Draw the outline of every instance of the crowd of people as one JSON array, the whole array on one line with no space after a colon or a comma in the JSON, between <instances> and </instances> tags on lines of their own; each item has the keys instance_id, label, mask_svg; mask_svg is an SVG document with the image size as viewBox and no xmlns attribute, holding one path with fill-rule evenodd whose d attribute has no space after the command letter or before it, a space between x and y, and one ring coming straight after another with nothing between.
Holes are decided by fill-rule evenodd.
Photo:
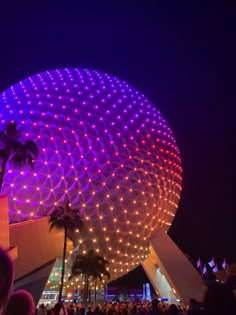
<instances>
[{"instance_id":1,"label":"crowd of people","mask_svg":"<svg viewBox=\"0 0 236 315\"><path fill-rule=\"evenodd\" d=\"M117 302L107 303L100 305L95 306L97 307L89 306L86 312L85 308L80 304L65 304L66 312L67 315L147 315L170 314L174 314L183 315L187 314L186 309L182 308L178 305L173 304L169 305L163 302L159 302L156 298L151 302L147 301L141 302ZM37 315L49 315L53 314L53 308L48 307L41 303L37 311ZM178 313L173 313L174 308Z\"/></svg>"},{"instance_id":2,"label":"crowd of people","mask_svg":"<svg viewBox=\"0 0 236 315\"><path fill-rule=\"evenodd\" d=\"M118 302L106 303L95 307L89 306L87 312L81 304L64 304L64 312L60 314L73 315L236 315L235 300L230 288L222 284L218 284L208 289L203 302L201 303L192 298L190 300L187 309L178 304L169 304L155 299L151 302L147 301L141 302ZM54 314L53 310L54 308L47 307L42 303L37 310L37 315L50 315Z\"/></svg>"},{"instance_id":3,"label":"crowd of people","mask_svg":"<svg viewBox=\"0 0 236 315\"><path fill-rule=\"evenodd\" d=\"M43 304L36 308L32 295L28 292L24 290L18 290L12 293L12 289L14 277L14 269L13 264L6 251L0 248L0 315L202 315L236 315L236 298L234 294L234 288L232 285L232 281L227 281L225 284L214 282L207 288L203 302L200 303L193 299L190 299L188 309L183 308L179 305L160 302L158 299L154 299L151 304L149 301L144 302L124 302L126 303L115 302L97 306L93 309L90 305L87 310L81 305L57 303L51 308L47 307Z\"/></svg>"},{"instance_id":4,"label":"crowd of people","mask_svg":"<svg viewBox=\"0 0 236 315\"><path fill-rule=\"evenodd\" d=\"M6 251L0 248L0 315L35 315L35 306L34 301L32 295L28 292L24 290L19 290L13 293L11 293L14 277L14 269L13 264L11 260Z\"/></svg>"}]
</instances>

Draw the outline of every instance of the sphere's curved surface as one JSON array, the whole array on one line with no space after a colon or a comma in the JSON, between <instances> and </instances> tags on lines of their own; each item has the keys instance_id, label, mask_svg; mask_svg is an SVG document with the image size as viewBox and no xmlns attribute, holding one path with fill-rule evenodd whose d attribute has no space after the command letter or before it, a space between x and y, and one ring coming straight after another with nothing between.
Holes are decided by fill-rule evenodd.
<instances>
[{"instance_id":1,"label":"sphere's curved surface","mask_svg":"<svg viewBox=\"0 0 236 315\"><path fill-rule=\"evenodd\" d=\"M0 97L0 111L1 131L6 121L15 120L23 131L22 140L30 139L36 142L40 151L35 170L25 169L14 169L8 164L2 191L9 195L10 219L12 223L48 215L56 205L64 205L68 197L73 207L79 208L86 224L86 232L81 235L83 248L87 249L92 246L109 260L113 278L120 276L144 260L147 253L148 240L158 228L162 227L167 232L172 222L180 199L182 173L180 156L172 131L156 107L143 95L127 83L107 74L83 69L61 69L41 73L28 78L6 90Z\"/></svg>"}]
</instances>

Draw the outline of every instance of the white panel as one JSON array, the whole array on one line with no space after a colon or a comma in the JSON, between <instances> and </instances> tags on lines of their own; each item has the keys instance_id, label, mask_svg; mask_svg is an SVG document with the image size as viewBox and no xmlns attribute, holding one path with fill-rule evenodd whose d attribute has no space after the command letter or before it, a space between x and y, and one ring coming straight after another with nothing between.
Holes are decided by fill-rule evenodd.
<instances>
[{"instance_id":1,"label":"white panel","mask_svg":"<svg viewBox=\"0 0 236 315\"><path fill-rule=\"evenodd\" d=\"M181 300L183 305L188 305L190 298L194 298L199 301L202 301L204 295L205 289L201 276L184 254L164 231L160 229L156 234L155 237L150 240L150 255L143 264L143 266L154 288L160 292L161 297L168 297L171 301L176 301L175 296ZM167 287L165 280L169 283Z\"/></svg>"}]
</instances>

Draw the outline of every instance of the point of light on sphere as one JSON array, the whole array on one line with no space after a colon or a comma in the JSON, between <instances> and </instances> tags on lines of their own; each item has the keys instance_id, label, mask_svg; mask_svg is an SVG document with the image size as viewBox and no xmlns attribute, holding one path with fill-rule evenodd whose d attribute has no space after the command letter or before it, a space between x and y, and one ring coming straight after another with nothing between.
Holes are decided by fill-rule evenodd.
<instances>
[{"instance_id":1,"label":"point of light on sphere","mask_svg":"<svg viewBox=\"0 0 236 315\"><path fill-rule=\"evenodd\" d=\"M148 241L160 226L167 232L174 218L180 197L182 173L180 155L173 134L167 123L158 110L144 95L125 82L107 74L83 69L60 69L37 74L14 85L0 96L1 113L0 118L2 131L5 122L15 120L23 131L22 140L35 140L40 152L35 164L35 170L13 168L8 164L4 180L3 191L9 195L10 221L17 222L48 215L58 205L65 205L65 200L69 199L73 207L80 209L86 228L79 237L82 250L93 249L110 261L109 270L113 279L118 277L135 267L146 258L148 251Z\"/></svg>"}]
</instances>

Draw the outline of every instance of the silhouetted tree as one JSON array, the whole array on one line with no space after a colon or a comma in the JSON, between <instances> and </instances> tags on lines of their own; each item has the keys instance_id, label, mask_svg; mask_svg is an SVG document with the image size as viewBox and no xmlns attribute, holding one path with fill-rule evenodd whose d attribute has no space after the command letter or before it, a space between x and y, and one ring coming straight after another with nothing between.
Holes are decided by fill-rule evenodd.
<instances>
[{"instance_id":1,"label":"silhouetted tree","mask_svg":"<svg viewBox=\"0 0 236 315\"><path fill-rule=\"evenodd\" d=\"M14 166L20 168L29 165L32 169L34 166L35 160L37 157L39 152L38 148L36 144L33 140L28 140L23 143L19 141L22 133L22 131L17 128L17 123L13 121L14 122L8 122L5 126L5 130L0 132L0 159L1 163L0 174L0 191L1 191L3 183L6 168L8 161Z\"/></svg>"},{"instance_id":2,"label":"silhouetted tree","mask_svg":"<svg viewBox=\"0 0 236 315\"><path fill-rule=\"evenodd\" d=\"M64 230L64 244L63 249L62 262L61 279L59 293L58 302L62 301L61 300L64 281L65 267L65 262L67 246L67 238L69 237L69 233L74 231L77 230L81 231L83 224L82 218L81 218L79 209L75 209L71 207L69 201L67 201L65 207L61 206L56 207L54 211L51 214L48 221L50 225L50 231L54 228L60 230Z\"/></svg>"},{"instance_id":3,"label":"silhouetted tree","mask_svg":"<svg viewBox=\"0 0 236 315\"><path fill-rule=\"evenodd\" d=\"M87 254L84 255L78 254L75 258L72 264L71 272L71 276L69 278L70 281L73 277L80 275L84 275L84 294L83 298L86 309L87 307L88 290L89 286L89 278L92 277L94 282L97 278L101 279L105 274L109 280L110 276L110 275L106 268L107 264L109 264L109 262L102 256L98 254L93 250L89 250Z\"/></svg>"}]
</instances>

